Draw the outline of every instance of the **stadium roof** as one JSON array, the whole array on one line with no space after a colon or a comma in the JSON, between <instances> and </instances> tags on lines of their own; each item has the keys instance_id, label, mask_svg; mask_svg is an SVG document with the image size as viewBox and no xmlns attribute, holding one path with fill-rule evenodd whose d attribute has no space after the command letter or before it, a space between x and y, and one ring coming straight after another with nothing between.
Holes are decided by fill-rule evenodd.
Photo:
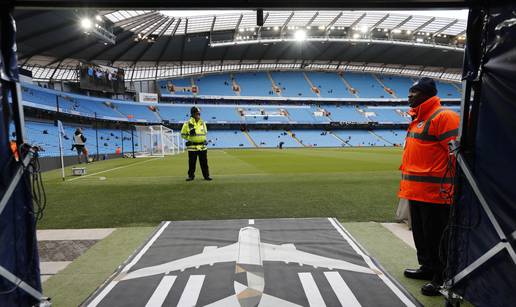
<instances>
[{"instance_id":1,"label":"stadium roof","mask_svg":"<svg viewBox=\"0 0 516 307\"><path fill-rule=\"evenodd\" d=\"M418 31L426 33L457 36L465 34L466 20L452 18L395 14L383 11L264 11L265 18L263 27L270 28L278 27L278 32L281 27L316 28L336 28L353 26L362 29L384 29L391 30L396 29L414 32ZM125 10L117 10L103 15L114 23L121 25L124 29L149 35L172 35L177 24L176 33L185 33L189 34L228 30L237 31L244 29L259 29L256 25L256 12L251 11L204 15L175 17L174 12L165 11ZM145 15L145 19L157 18L155 23L144 26L126 22L132 19L136 19ZM185 30L186 22L180 22L188 19L188 28Z\"/></svg>"},{"instance_id":2,"label":"stadium roof","mask_svg":"<svg viewBox=\"0 0 516 307\"><path fill-rule=\"evenodd\" d=\"M391 65L452 68L459 69L462 64L466 20L460 18L414 15L385 11L312 11L264 10L264 26L256 26L256 11L227 11L190 15L186 12L154 10L121 10L99 11L91 10L18 10L15 15L18 25L18 41L19 59L23 66L31 70L35 67L51 68L55 71L47 77L52 79L59 70L72 69L81 61L112 65L132 69L155 67L156 77L160 76L157 71L159 66L208 66L230 64L299 63L302 67L313 64L372 63ZM116 37L116 44L111 44L93 35L87 35L80 24L86 19L111 31ZM303 36L301 40L298 36L300 31Z\"/></svg>"}]
</instances>

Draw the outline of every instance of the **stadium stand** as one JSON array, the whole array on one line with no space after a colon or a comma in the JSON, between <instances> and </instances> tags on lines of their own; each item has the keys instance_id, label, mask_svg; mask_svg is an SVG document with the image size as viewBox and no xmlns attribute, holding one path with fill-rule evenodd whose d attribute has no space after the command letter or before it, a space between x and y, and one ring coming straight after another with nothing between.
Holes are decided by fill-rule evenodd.
<instances>
[{"instance_id":1,"label":"stadium stand","mask_svg":"<svg viewBox=\"0 0 516 307\"><path fill-rule=\"evenodd\" d=\"M360 109L354 106L344 105L339 106L331 105L326 105L322 107L329 113L329 117L334 121L345 122L349 122L364 123L368 121L366 117L359 111Z\"/></svg>"},{"instance_id":2,"label":"stadium stand","mask_svg":"<svg viewBox=\"0 0 516 307\"><path fill-rule=\"evenodd\" d=\"M398 106L382 106L378 107L374 106L368 106L363 109L369 121L384 123L410 123L410 117L402 115L408 109Z\"/></svg>"},{"instance_id":3,"label":"stadium stand","mask_svg":"<svg viewBox=\"0 0 516 307\"><path fill-rule=\"evenodd\" d=\"M332 105L328 104L314 105L277 105L273 106L257 105L201 104L201 110L206 121L213 123L242 123L327 123L331 121L357 123L377 122L382 123L408 123L410 119L402 114L407 110L407 106L368 106L359 104L355 105ZM32 85L24 85L24 102L26 106L48 110L55 111L58 103L61 112L88 117L95 117L110 120L136 122L161 123L163 119L173 123L179 123L189 118L189 109L193 104L152 104L97 98L45 89Z\"/></svg>"},{"instance_id":4,"label":"stadium stand","mask_svg":"<svg viewBox=\"0 0 516 307\"><path fill-rule=\"evenodd\" d=\"M257 146L260 147L274 148L279 146L280 142L283 142L283 147L301 147L303 146L299 143L288 134L288 132L281 130L269 130L265 131L257 130L253 130L248 132L248 133Z\"/></svg>"},{"instance_id":5,"label":"stadium stand","mask_svg":"<svg viewBox=\"0 0 516 307\"><path fill-rule=\"evenodd\" d=\"M208 136L208 148L249 148L253 146L241 131L235 130L212 130L214 131L209 131Z\"/></svg>"},{"instance_id":6,"label":"stadium stand","mask_svg":"<svg viewBox=\"0 0 516 307\"><path fill-rule=\"evenodd\" d=\"M353 73L345 72L343 77L357 92L358 97L363 98L391 98L391 96L385 91L383 87L371 74L357 73Z\"/></svg>"},{"instance_id":7,"label":"stadium stand","mask_svg":"<svg viewBox=\"0 0 516 307\"><path fill-rule=\"evenodd\" d=\"M148 105L140 105L133 103L124 103L118 102L114 104L116 109L130 120L133 121L148 122L153 123L157 122L161 122L162 119L154 112L150 110Z\"/></svg>"},{"instance_id":8,"label":"stadium stand","mask_svg":"<svg viewBox=\"0 0 516 307\"><path fill-rule=\"evenodd\" d=\"M285 127L274 130L250 129L250 131L210 129L208 136L210 148L249 148L254 147L275 148L282 142L284 147L400 146L404 141L405 134L403 130L376 129L372 131L362 130L343 130L325 131L317 125L339 122L350 124L363 124L401 125L409 123L410 119L405 113L409 107L405 105L377 105L369 105L363 97L391 99L405 95L413 81L407 77L354 73L345 73L341 76L330 72L251 72L217 74L158 81L161 96L172 95L191 96L193 85L201 96L235 96L275 97L274 103L261 101L242 104L235 102L219 104L200 100L199 106L204 120L209 124L249 124L253 125L272 124L292 125L293 131L284 131ZM174 124L182 123L190 117L190 109L194 104L183 101L157 104L93 97L44 88L31 84L22 84L24 106L53 112L58 111L90 119L94 117L105 120L139 124L160 124L164 121ZM26 124L29 141L44 148L43 156L57 156L59 152L57 127L51 121L29 120ZM130 132L117 129L98 129L99 155L114 153L118 147L127 150L130 143ZM459 99L458 86L438 81L440 97ZM82 126L89 143L90 152L96 153L95 130L87 124ZM290 104L277 103L283 97L297 97L314 99L304 103ZM323 99L351 99L354 104L330 103ZM65 155L72 155L71 138L65 141ZM71 124L65 124L66 133L71 137L76 126ZM274 92L274 85L280 89L281 97ZM355 96L348 89L348 85L357 91ZM459 106L448 106L459 113ZM298 125L308 125L301 129ZM138 141L134 143L138 151Z\"/></svg>"},{"instance_id":9,"label":"stadium stand","mask_svg":"<svg viewBox=\"0 0 516 307\"><path fill-rule=\"evenodd\" d=\"M399 98L405 98L408 94L408 89L413 85L414 81L406 77L395 76L391 75L377 75L378 79L388 88L392 90L394 95Z\"/></svg>"},{"instance_id":10,"label":"stadium stand","mask_svg":"<svg viewBox=\"0 0 516 307\"><path fill-rule=\"evenodd\" d=\"M312 90L309 84L302 73L292 72L272 72L271 76L275 83L281 90L281 95L285 97L318 97Z\"/></svg>"},{"instance_id":11,"label":"stadium stand","mask_svg":"<svg viewBox=\"0 0 516 307\"><path fill-rule=\"evenodd\" d=\"M160 116L163 120L167 120L170 122L182 122L186 120L190 117L190 106L183 105L179 104L172 104L170 105L159 105L159 110Z\"/></svg>"},{"instance_id":12,"label":"stadium stand","mask_svg":"<svg viewBox=\"0 0 516 307\"><path fill-rule=\"evenodd\" d=\"M232 78L227 74L211 74L205 76L199 77L195 79L195 83L197 86L199 95L205 95L212 96L210 95L219 96L234 96L235 94L232 88Z\"/></svg>"},{"instance_id":13,"label":"stadium stand","mask_svg":"<svg viewBox=\"0 0 516 307\"><path fill-rule=\"evenodd\" d=\"M59 152L58 129L53 122L45 122L26 120L25 125L28 143L43 148L43 151L40 152L40 156L47 157L58 156ZM131 131L115 129L99 129L98 133L99 149L98 153L101 155L115 153L117 148L120 147L122 151L127 151L131 150ZM75 151L71 151L72 138L76 128L80 126L64 124L64 128L66 136L63 140L63 151L65 155L75 155ZM96 154L96 134L95 129L90 126L81 125L84 135L87 139L87 146L91 154ZM135 135L135 150L138 150L138 142L137 135Z\"/></svg>"},{"instance_id":14,"label":"stadium stand","mask_svg":"<svg viewBox=\"0 0 516 307\"><path fill-rule=\"evenodd\" d=\"M163 96L169 95L188 96L192 95L192 78L178 78L171 80L161 80L158 82L160 94Z\"/></svg>"},{"instance_id":15,"label":"stadium stand","mask_svg":"<svg viewBox=\"0 0 516 307\"><path fill-rule=\"evenodd\" d=\"M233 74L236 82L240 88L240 96L261 96L265 97L270 96L278 96L273 92L272 84L268 77L266 73L262 72L256 72L252 73L243 73Z\"/></svg>"},{"instance_id":16,"label":"stadium stand","mask_svg":"<svg viewBox=\"0 0 516 307\"><path fill-rule=\"evenodd\" d=\"M205 121L209 122L218 122L225 123L223 122L232 123L238 123L242 121L241 117L238 114L235 105L200 105L201 113Z\"/></svg>"},{"instance_id":17,"label":"stadium stand","mask_svg":"<svg viewBox=\"0 0 516 307\"><path fill-rule=\"evenodd\" d=\"M392 146L383 140L377 137L372 133L368 131L358 130L341 130L333 132L335 134L347 144L354 147L375 146Z\"/></svg>"},{"instance_id":18,"label":"stadium stand","mask_svg":"<svg viewBox=\"0 0 516 307\"><path fill-rule=\"evenodd\" d=\"M319 116L316 116L315 113L318 109L313 106L308 106L296 107L292 106L287 108L286 109L288 113L288 117L291 122L302 123L329 123L329 118L323 115Z\"/></svg>"},{"instance_id":19,"label":"stadium stand","mask_svg":"<svg viewBox=\"0 0 516 307\"><path fill-rule=\"evenodd\" d=\"M331 133L329 132L318 130L293 130L292 132L297 139L306 147L342 147L346 145Z\"/></svg>"},{"instance_id":20,"label":"stadium stand","mask_svg":"<svg viewBox=\"0 0 516 307\"><path fill-rule=\"evenodd\" d=\"M319 88L320 93L320 97L329 98L352 98L354 97L348 90L342 79L340 79L338 75L334 73L322 72L309 72L305 74L307 74L308 78L312 81L313 85Z\"/></svg>"},{"instance_id":21,"label":"stadium stand","mask_svg":"<svg viewBox=\"0 0 516 307\"><path fill-rule=\"evenodd\" d=\"M461 96L460 92L457 89L457 88L450 83L443 82L437 81L436 84L438 90L438 94L439 94L441 98L460 98Z\"/></svg>"},{"instance_id":22,"label":"stadium stand","mask_svg":"<svg viewBox=\"0 0 516 307\"><path fill-rule=\"evenodd\" d=\"M251 97L277 97L273 87L273 83L279 88L282 97L327 98L341 99L346 98L357 98L347 88L346 82L357 91L358 98L379 98L386 99L398 97L405 98L410 87L415 81L411 78L402 76L380 75L374 75L370 73L346 72L341 76L334 72L271 72L270 76L265 72L248 72L250 73L216 74L195 77L164 80L159 81L160 94L164 97L177 95L184 96L193 96L191 89L193 79L198 88L198 96L234 96L238 94L233 89L233 80L240 90L240 96ZM460 98L460 92L454 85L444 82L437 82L438 89L443 98ZM187 91L170 92L166 84L172 84L177 89L187 89ZM393 96L384 89L384 85L393 91ZM318 89L319 95L312 90L312 86Z\"/></svg>"},{"instance_id":23,"label":"stadium stand","mask_svg":"<svg viewBox=\"0 0 516 307\"><path fill-rule=\"evenodd\" d=\"M401 146L404 142L406 134L406 130L401 130L397 129L399 130L374 130L373 133L382 139L389 144L397 146Z\"/></svg>"}]
</instances>

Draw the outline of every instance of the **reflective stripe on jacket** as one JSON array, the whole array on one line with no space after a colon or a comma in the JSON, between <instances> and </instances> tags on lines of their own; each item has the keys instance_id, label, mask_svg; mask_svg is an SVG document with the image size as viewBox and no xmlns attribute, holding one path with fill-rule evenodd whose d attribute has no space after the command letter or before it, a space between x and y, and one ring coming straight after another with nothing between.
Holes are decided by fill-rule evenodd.
<instances>
[{"instance_id":1,"label":"reflective stripe on jacket","mask_svg":"<svg viewBox=\"0 0 516 307\"><path fill-rule=\"evenodd\" d=\"M196 119L192 117L188 121L184 123L181 130L181 137L187 141L187 151L200 151L207 150L206 142L207 130L206 123L201 119L198 121L194 120Z\"/></svg>"},{"instance_id":2,"label":"reflective stripe on jacket","mask_svg":"<svg viewBox=\"0 0 516 307\"><path fill-rule=\"evenodd\" d=\"M430 98L417 107L410 110L409 114L414 118L408 128L401 166L402 176L398 196L405 199L442 204L451 203L451 200L444 197L440 190L453 191L452 180L447 172L450 162L454 168L454 160L450 161L448 142L457 137L459 124L459 115L453 111L443 108L438 97L434 96Z\"/></svg>"}]
</instances>

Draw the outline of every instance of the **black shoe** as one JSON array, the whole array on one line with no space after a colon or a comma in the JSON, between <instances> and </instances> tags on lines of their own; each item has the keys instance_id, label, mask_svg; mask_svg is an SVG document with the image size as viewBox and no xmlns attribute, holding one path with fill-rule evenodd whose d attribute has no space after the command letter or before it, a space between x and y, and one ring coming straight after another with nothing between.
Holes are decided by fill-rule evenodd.
<instances>
[{"instance_id":1,"label":"black shoe","mask_svg":"<svg viewBox=\"0 0 516 307\"><path fill-rule=\"evenodd\" d=\"M206 178L203 179L205 180L210 181L214 180L210 177L206 177Z\"/></svg>"},{"instance_id":2,"label":"black shoe","mask_svg":"<svg viewBox=\"0 0 516 307\"><path fill-rule=\"evenodd\" d=\"M426 284L421 288L421 293L426 296L437 296L441 295L440 291L439 290L440 287L437 285L431 282Z\"/></svg>"},{"instance_id":3,"label":"black shoe","mask_svg":"<svg viewBox=\"0 0 516 307\"><path fill-rule=\"evenodd\" d=\"M186 178L186 181L193 181L194 179L194 177L190 177Z\"/></svg>"},{"instance_id":4,"label":"black shoe","mask_svg":"<svg viewBox=\"0 0 516 307\"><path fill-rule=\"evenodd\" d=\"M433 272L429 271L423 270L420 268L418 269L406 269L404 272L404 276L408 278L414 279L427 280L432 280L433 276Z\"/></svg>"}]
</instances>

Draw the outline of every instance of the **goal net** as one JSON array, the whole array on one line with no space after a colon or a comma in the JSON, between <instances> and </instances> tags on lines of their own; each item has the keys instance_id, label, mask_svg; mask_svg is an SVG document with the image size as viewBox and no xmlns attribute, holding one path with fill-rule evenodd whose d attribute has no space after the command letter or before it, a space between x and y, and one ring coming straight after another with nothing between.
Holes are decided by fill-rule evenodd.
<instances>
[{"instance_id":1,"label":"goal net","mask_svg":"<svg viewBox=\"0 0 516 307\"><path fill-rule=\"evenodd\" d=\"M176 154L185 151L184 145L181 141L180 133L175 132L171 129L161 125L153 125L151 126L136 126L136 134L135 141L137 144L136 149L136 157L157 156L162 156Z\"/></svg>"}]
</instances>

